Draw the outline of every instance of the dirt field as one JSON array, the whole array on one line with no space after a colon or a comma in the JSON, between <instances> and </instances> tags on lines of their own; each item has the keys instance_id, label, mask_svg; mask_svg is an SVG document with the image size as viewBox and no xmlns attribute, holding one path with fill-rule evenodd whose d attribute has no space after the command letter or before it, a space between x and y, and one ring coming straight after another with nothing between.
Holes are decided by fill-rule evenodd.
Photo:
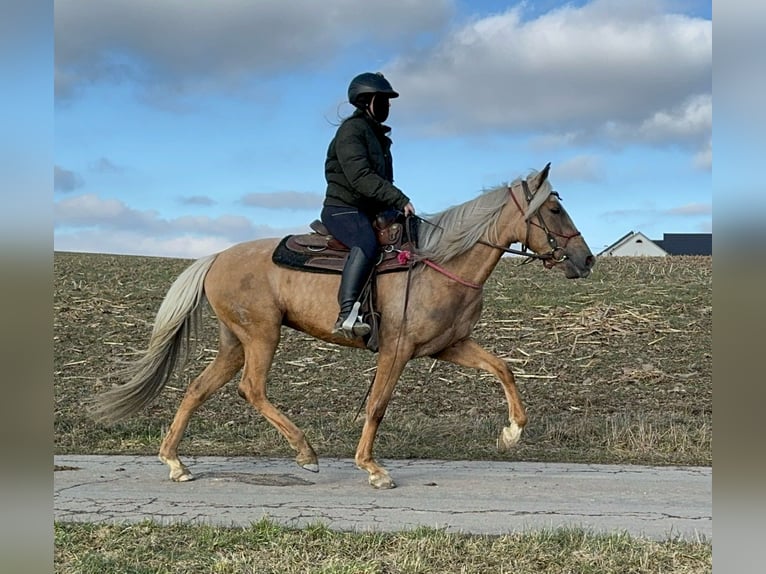
<instances>
[{"instance_id":1,"label":"dirt field","mask_svg":"<svg viewBox=\"0 0 766 574\"><path fill-rule=\"evenodd\" d=\"M485 286L485 310L474 332L477 340L507 361L517 377L530 420L519 448L508 454L497 453L494 443L508 413L500 386L490 375L424 359L412 361L399 383L376 442L376 453L383 458L499 459L711 465L712 461L712 259L708 257L618 258L600 260L589 279L572 281L537 264L520 267L504 259ZM60 453L155 453L188 383L216 353L216 322L212 313L198 344L196 356L171 381L157 402L144 412L111 428L96 425L85 416L85 400L117 381L110 378L118 362L128 360L146 346L154 315L169 285L190 261L173 259L68 253L56 253L54 307L55 452ZM363 398L375 364L374 353L338 348L286 329L270 375L269 395L306 433L320 456L352 457L363 421L353 420ZM236 392L236 380L226 386L195 414L180 449L182 454L293 456L287 444Z\"/></svg>"}]
</instances>

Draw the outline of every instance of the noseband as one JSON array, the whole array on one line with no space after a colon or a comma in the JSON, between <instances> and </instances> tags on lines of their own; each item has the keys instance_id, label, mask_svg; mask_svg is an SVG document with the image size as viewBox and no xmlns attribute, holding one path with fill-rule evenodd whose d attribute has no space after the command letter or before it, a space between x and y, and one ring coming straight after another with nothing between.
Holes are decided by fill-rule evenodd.
<instances>
[{"instance_id":1,"label":"noseband","mask_svg":"<svg viewBox=\"0 0 766 574\"><path fill-rule=\"evenodd\" d=\"M527 226L526 237L521 250L516 250L481 240L479 243L513 254L527 256L526 263L534 259L542 259L546 265L550 262L551 267L568 259L565 249L570 239L582 235L579 231L569 235L557 233L550 230L546 224L538 207L530 216L525 219ZM538 227L545 232L550 251L540 254L528 252L530 231L532 226ZM514 188L521 187L528 205L532 202L533 196L525 179L518 183L508 187L508 191L514 203L522 214L525 212L514 193ZM563 245L559 245L557 237L565 240ZM552 190L551 194L559 199L559 194Z\"/></svg>"}]
</instances>

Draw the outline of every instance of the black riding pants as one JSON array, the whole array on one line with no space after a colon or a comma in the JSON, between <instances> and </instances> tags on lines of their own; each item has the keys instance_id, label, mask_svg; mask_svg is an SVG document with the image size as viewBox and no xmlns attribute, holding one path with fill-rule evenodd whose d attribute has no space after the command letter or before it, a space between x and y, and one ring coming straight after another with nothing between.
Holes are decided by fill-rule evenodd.
<instances>
[{"instance_id":1,"label":"black riding pants","mask_svg":"<svg viewBox=\"0 0 766 574\"><path fill-rule=\"evenodd\" d=\"M368 216L357 208L352 206L345 206L325 205L321 213L321 219L331 234L349 248L357 247L361 249L368 261L372 261L376 258L378 251L377 239L370 220Z\"/></svg>"}]
</instances>

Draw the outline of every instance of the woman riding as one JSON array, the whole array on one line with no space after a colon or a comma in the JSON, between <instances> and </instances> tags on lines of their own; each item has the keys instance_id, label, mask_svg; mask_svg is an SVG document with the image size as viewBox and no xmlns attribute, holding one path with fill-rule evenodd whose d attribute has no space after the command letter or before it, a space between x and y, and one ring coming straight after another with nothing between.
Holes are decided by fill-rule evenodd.
<instances>
[{"instance_id":1,"label":"woman riding","mask_svg":"<svg viewBox=\"0 0 766 574\"><path fill-rule=\"evenodd\" d=\"M358 300L364 286L376 262L378 247L372 221L378 213L393 210L401 211L405 216L415 215L415 209L407 196L393 184L392 141L388 136L391 128L383 124L389 115L390 99L400 96L382 74L366 72L356 76L348 87L348 100L357 110L342 122L328 148L325 169L327 187L321 219L332 236L351 249L343 270L338 295L340 312L332 332L351 338L366 336L371 329L358 313L359 307Z\"/></svg>"}]
</instances>

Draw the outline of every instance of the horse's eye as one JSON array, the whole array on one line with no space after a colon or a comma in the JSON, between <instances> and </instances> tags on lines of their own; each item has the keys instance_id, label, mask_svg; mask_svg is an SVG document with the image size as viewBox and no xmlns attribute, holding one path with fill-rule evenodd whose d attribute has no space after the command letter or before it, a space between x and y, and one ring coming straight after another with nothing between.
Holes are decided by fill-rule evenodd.
<instances>
[{"instance_id":1,"label":"horse's eye","mask_svg":"<svg viewBox=\"0 0 766 574\"><path fill-rule=\"evenodd\" d=\"M560 214L561 212L561 211L560 207L557 206L555 207L550 208L550 212L554 214Z\"/></svg>"}]
</instances>

